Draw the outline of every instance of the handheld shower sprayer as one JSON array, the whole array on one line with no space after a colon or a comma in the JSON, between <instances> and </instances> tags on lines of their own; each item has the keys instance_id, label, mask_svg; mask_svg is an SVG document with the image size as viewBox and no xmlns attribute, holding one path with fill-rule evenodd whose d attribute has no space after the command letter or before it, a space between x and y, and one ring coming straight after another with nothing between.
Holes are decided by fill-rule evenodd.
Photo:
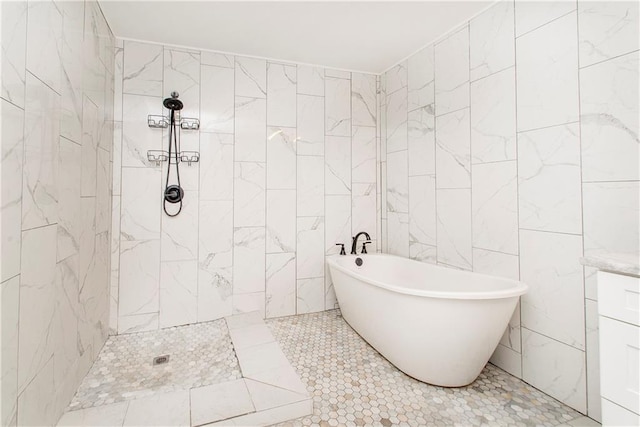
<instances>
[{"instance_id":1,"label":"handheld shower sprayer","mask_svg":"<svg viewBox=\"0 0 640 427\"><path fill-rule=\"evenodd\" d=\"M180 184L180 179L178 155L179 151L178 140L178 128L176 122L176 111L180 111L183 107L183 103L178 99L179 95L177 91L173 91L170 98L164 99L163 103L164 107L170 110L169 137L168 161L166 181L164 193L163 208L166 214L171 217L175 217L181 212L184 195L184 191ZM175 166L175 171L177 184L169 185L172 161ZM167 202L174 204L179 203L179 207L176 213L170 213L167 209Z\"/></svg>"}]
</instances>

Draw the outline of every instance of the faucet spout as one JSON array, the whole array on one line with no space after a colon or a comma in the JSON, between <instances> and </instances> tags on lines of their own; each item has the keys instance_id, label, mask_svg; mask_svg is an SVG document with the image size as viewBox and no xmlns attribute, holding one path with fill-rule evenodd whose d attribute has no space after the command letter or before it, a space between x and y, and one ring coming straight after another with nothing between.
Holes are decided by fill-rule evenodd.
<instances>
[{"instance_id":1,"label":"faucet spout","mask_svg":"<svg viewBox=\"0 0 640 427\"><path fill-rule=\"evenodd\" d=\"M356 250L358 238L362 235L364 235L366 237L367 241L370 241L371 240L370 235L366 232L362 231L362 232L357 233L355 237L353 237L352 242L351 254L357 254Z\"/></svg>"}]
</instances>

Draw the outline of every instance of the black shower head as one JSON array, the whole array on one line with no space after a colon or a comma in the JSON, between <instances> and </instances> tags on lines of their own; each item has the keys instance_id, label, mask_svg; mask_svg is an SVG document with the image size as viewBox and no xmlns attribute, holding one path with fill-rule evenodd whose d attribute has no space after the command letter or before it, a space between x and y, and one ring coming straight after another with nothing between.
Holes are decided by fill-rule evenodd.
<instances>
[{"instance_id":1,"label":"black shower head","mask_svg":"<svg viewBox=\"0 0 640 427\"><path fill-rule=\"evenodd\" d=\"M183 103L179 100L176 98L171 97L173 98L168 98L164 99L163 104L167 109L175 111L180 110L183 108Z\"/></svg>"}]
</instances>

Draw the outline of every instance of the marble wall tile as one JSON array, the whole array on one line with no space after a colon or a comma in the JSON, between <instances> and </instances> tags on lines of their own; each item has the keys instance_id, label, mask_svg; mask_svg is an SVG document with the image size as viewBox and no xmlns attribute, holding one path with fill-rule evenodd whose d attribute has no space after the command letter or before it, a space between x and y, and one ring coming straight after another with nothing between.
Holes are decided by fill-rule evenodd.
<instances>
[{"instance_id":1,"label":"marble wall tile","mask_svg":"<svg viewBox=\"0 0 640 427\"><path fill-rule=\"evenodd\" d=\"M352 74L348 71L338 69L334 69L326 68L325 71L325 77L339 78L344 79L349 79L351 75Z\"/></svg>"},{"instance_id":2,"label":"marble wall tile","mask_svg":"<svg viewBox=\"0 0 640 427\"><path fill-rule=\"evenodd\" d=\"M408 114L408 169L409 176L428 175L436 174L435 165L436 158L435 153L435 129L434 106L431 104L426 106L415 109Z\"/></svg>"},{"instance_id":3,"label":"marble wall tile","mask_svg":"<svg viewBox=\"0 0 640 427\"><path fill-rule=\"evenodd\" d=\"M18 366L18 389L20 394L45 366L53 354L54 347L53 336L53 321L55 313L55 293L57 225L51 225L22 232L20 291L20 296Z\"/></svg>"},{"instance_id":4,"label":"marble wall tile","mask_svg":"<svg viewBox=\"0 0 640 427\"><path fill-rule=\"evenodd\" d=\"M377 107L376 100L376 76L372 74L352 73L351 94L352 126L366 126L375 127L377 122L377 116L376 111Z\"/></svg>"},{"instance_id":5,"label":"marble wall tile","mask_svg":"<svg viewBox=\"0 0 640 427\"><path fill-rule=\"evenodd\" d=\"M109 161L110 153L102 149L98 149L96 171L96 232L100 233L108 231L111 223L111 193L110 189L111 181L111 164Z\"/></svg>"},{"instance_id":6,"label":"marble wall tile","mask_svg":"<svg viewBox=\"0 0 640 427\"><path fill-rule=\"evenodd\" d=\"M100 123L99 110L98 106L85 96L83 99L83 122L82 126L83 132L81 144L82 144L81 181L81 196L96 196L97 162L97 154L100 135Z\"/></svg>"},{"instance_id":7,"label":"marble wall tile","mask_svg":"<svg viewBox=\"0 0 640 427\"><path fill-rule=\"evenodd\" d=\"M266 60L244 57L235 56L235 95L242 97L265 98L267 93L266 87L267 83Z\"/></svg>"},{"instance_id":8,"label":"marble wall tile","mask_svg":"<svg viewBox=\"0 0 640 427\"><path fill-rule=\"evenodd\" d=\"M160 238L162 207L162 194L160 170L148 168L122 168L122 175L123 186L121 200L121 234L122 240L147 240Z\"/></svg>"},{"instance_id":9,"label":"marble wall tile","mask_svg":"<svg viewBox=\"0 0 640 427\"><path fill-rule=\"evenodd\" d=\"M580 144L578 124L567 124L518 134L519 216L520 214L520 228L580 234L582 230L580 160Z\"/></svg>"},{"instance_id":10,"label":"marble wall tile","mask_svg":"<svg viewBox=\"0 0 640 427\"><path fill-rule=\"evenodd\" d=\"M435 99L434 86L434 46L430 45L412 56L407 61L407 71L408 77L407 81L408 93L408 111L434 104Z\"/></svg>"},{"instance_id":11,"label":"marble wall tile","mask_svg":"<svg viewBox=\"0 0 640 427\"><path fill-rule=\"evenodd\" d=\"M297 95L297 153L301 155L309 155L322 156L324 153L324 130L325 126L324 109L325 104L324 97L303 95Z\"/></svg>"},{"instance_id":12,"label":"marble wall tile","mask_svg":"<svg viewBox=\"0 0 640 427\"><path fill-rule=\"evenodd\" d=\"M524 327L582 350L585 348L584 337L585 326L583 276L579 259L582 255L582 236L522 230L520 234L521 248L521 279L530 287L528 293L522 296L522 323Z\"/></svg>"},{"instance_id":13,"label":"marble wall tile","mask_svg":"<svg viewBox=\"0 0 640 427\"><path fill-rule=\"evenodd\" d=\"M525 0L516 0L515 4L516 38L558 18L576 9L576 2L571 1L565 2L533 2Z\"/></svg>"},{"instance_id":14,"label":"marble wall tile","mask_svg":"<svg viewBox=\"0 0 640 427\"><path fill-rule=\"evenodd\" d=\"M325 309L324 304L324 285L322 276L315 278L306 278L297 280L297 295L296 300L297 310L297 314L301 314L322 311Z\"/></svg>"},{"instance_id":15,"label":"marble wall tile","mask_svg":"<svg viewBox=\"0 0 640 427\"><path fill-rule=\"evenodd\" d=\"M315 217L297 217L297 253L296 257L297 271L297 279L308 278L322 277L324 273L324 252L325 230L324 217L319 216Z\"/></svg>"},{"instance_id":16,"label":"marble wall tile","mask_svg":"<svg viewBox=\"0 0 640 427\"><path fill-rule=\"evenodd\" d=\"M470 77L472 81L488 76L515 64L514 25L514 1L503 1L497 3L470 21L469 27L470 45Z\"/></svg>"},{"instance_id":17,"label":"marble wall tile","mask_svg":"<svg viewBox=\"0 0 640 427\"><path fill-rule=\"evenodd\" d=\"M581 412L586 414L586 387L585 356L584 352L524 328L523 333L522 374L525 381L546 393Z\"/></svg>"},{"instance_id":18,"label":"marble wall tile","mask_svg":"<svg viewBox=\"0 0 640 427\"><path fill-rule=\"evenodd\" d=\"M267 190L266 211L266 253L291 253L296 251L296 192L294 188L293 190Z\"/></svg>"},{"instance_id":19,"label":"marble wall tile","mask_svg":"<svg viewBox=\"0 0 640 427\"><path fill-rule=\"evenodd\" d=\"M437 250L436 246L428 245L417 242L409 241L409 256L411 259L426 263L435 264L437 263Z\"/></svg>"},{"instance_id":20,"label":"marble wall tile","mask_svg":"<svg viewBox=\"0 0 640 427\"><path fill-rule=\"evenodd\" d=\"M24 153L24 141L23 137L24 121L24 111L2 99L0 103L0 112L2 120L1 141L1 181L0 185L1 205L1 220L2 233L0 243L2 248L1 271L0 281L4 281L20 273L20 248L22 220L22 188ZM5 4L0 5L4 8Z\"/></svg>"},{"instance_id":21,"label":"marble wall tile","mask_svg":"<svg viewBox=\"0 0 640 427\"><path fill-rule=\"evenodd\" d=\"M191 117L198 118L200 113L200 85L201 77L200 54L197 52L190 52L164 48L164 72L162 81L163 87L161 95L168 98L173 91L179 92L179 99L183 102L184 108L180 111L181 117Z\"/></svg>"},{"instance_id":22,"label":"marble wall tile","mask_svg":"<svg viewBox=\"0 0 640 427\"><path fill-rule=\"evenodd\" d=\"M481 163L516 159L516 107L515 68L512 67L471 83L470 90L471 101L470 114L471 138L471 157L472 163Z\"/></svg>"},{"instance_id":23,"label":"marble wall tile","mask_svg":"<svg viewBox=\"0 0 640 427\"><path fill-rule=\"evenodd\" d=\"M353 183L359 182L368 183L377 181L376 164L376 151L377 145L376 132L376 128L355 126L352 128L351 151L351 178Z\"/></svg>"},{"instance_id":24,"label":"marble wall tile","mask_svg":"<svg viewBox=\"0 0 640 427\"><path fill-rule=\"evenodd\" d=\"M233 294L233 314L247 313L257 311L263 319L265 316L265 292L254 292L256 293L238 294Z\"/></svg>"},{"instance_id":25,"label":"marble wall tile","mask_svg":"<svg viewBox=\"0 0 640 427\"><path fill-rule=\"evenodd\" d=\"M375 184L357 183L353 185L352 200L352 235L354 236L361 231L367 231L373 241L377 240L378 236L376 232L376 199ZM375 241L367 248L371 252L375 252Z\"/></svg>"},{"instance_id":26,"label":"marble wall tile","mask_svg":"<svg viewBox=\"0 0 640 427\"><path fill-rule=\"evenodd\" d=\"M432 175L427 175L423 176L409 177L409 234L410 243L414 242L434 246L436 245L436 177Z\"/></svg>"},{"instance_id":27,"label":"marble wall tile","mask_svg":"<svg viewBox=\"0 0 640 427\"><path fill-rule=\"evenodd\" d=\"M29 2L27 13L27 35L26 66L27 70L59 95L61 90L61 71L62 31L63 17L53 1L44 1L42 2Z\"/></svg>"},{"instance_id":28,"label":"marble wall tile","mask_svg":"<svg viewBox=\"0 0 640 427\"><path fill-rule=\"evenodd\" d=\"M404 150L388 154L387 167L387 182L386 186L387 190L387 211L408 213L408 167L407 150Z\"/></svg>"},{"instance_id":29,"label":"marble wall tile","mask_svg":"<svg viewBox=\"0 0 640 427\"><path fill-rule=\"evenodd\" d=\"M199 216L199 228L198 239L199 243L198 262L198 279L197 322L212 320L232 314L232 277L233 255L233 201L228 201L200 201Z\"/></svg>"},{"instance_id":30,"label":"marble wall tile","mask_svg":"<svg viewBox=\"0 0 640 427\"><path fill-rule=\"evenodd\" d=\"M265 227L238 227L234 229L233 270L233 295L260 292L265 292Z\"/></svg>"},{"instance_id":31,"label":"marble wall tile","mask_svg":"<svg viewBox=\"0 0 640 427\"><path fill-rule=\"evenodd\" d=\"M234 171L234 227L255 226L265 226L265 163L247 162L235 162Z\"/></svg>"},{"instance_id":32,"label":"marble wall tile","mask_svg":"<svg viewBox=\"0 0 640 427\"><path fill-rule=\"evenodd\" d=\"M517 165L515 161L508 161L485 164L474 165L472 171L472 187L473 247L491 250L518 255L518 200L517 177Z\"/></svg>"},{"instance_id":33,"label":"marble wall tile","mask_svg":"<svg viewBox=\"0 0 640 427\"><path fill-rule=\"evenodd\" d=\"M133 241L121 241L120 268L119 307L119 317L125 316L154 313L158 312L159 308L160 252L160 239L155 240ZM126 326L119 323L119 328L122 329Z\"/></svg>"},{"instance_id":34,"label":"marble wall tile","mask_svg":"<svg viewBox=\"0 0 640 427\"><path fill-rule=\"evenodd\" d=\"M122 167L141 167L150 165L147 159L147 150L156 150L167 149L162 130L155 128L149 128L146 121L147 115L161 115L163 107L161 98L155 97L124 94L123 99L122 146ZM86 119L86 109L85 111L85 121Z\"/></svg>"},{"instance_id":35,"label":"marble wall tile","mask_svg":"<svg viewBox=\"0 0 640 427\"><path fill-rule=\"evenodd\" d=\"M350 251L351 238L352 234L352 219L351 215L352 209L352 201L350 195L327 195L325 198L326 211L325 222L325 255L340 254L340 246L336 246L336 243L344 243L346 253Z\"/></svg>"},{"instance_id":36,"label":"marble wall tile","mask_svg":"<svg viewBox=\"0 0 640 427\"><path fill-rule=\"evenodd\" d=\"M638 160L640 156L639 139L639 118L640 113L638 89L639 83L639 53L635 52L580 70L580 114L583 181L605 181L640 180L640 168Z\"/></svg>"},{"instance_id":37,"label":"marble wall tile","mask_svg":"<svg viewBox=\"0 0 640 427\"><path fill-rule=\"evenodd\" d=\"M24 107L25 72L26 60L27 26L27 2L3 2L1 6L2 32L2 38L0 42L2 47L2 54L1 59L2 63L1 88L0 96L7 101L12 103L17 106Z\"/></svg>"},{"instance_id":38,"label":"marble wall tile","mask_svg":"<svg viewBox=\"0 0 640 427\"><path fill-rule=\"evenodd\" d=\"M55 413L54 402L50 397L54 395L56 391L54 387L54 362L51 357L34 378L32 382L27 385L25 389L18 398L18 402L17 425L52 425L56 423L58 414Z\"/></svg>"},{"instance_id":39,"label":"marble wall tile","mask_svg":"<svg viewBox=\"0 0 640 427\"><path fill-rule=\"evenodd\" d=\"M60 387L58 391L62 400L71 398L75 392L76 378L71 381L65 379L70 376L75 377L74 367L80 354L78 343L78 324L80 317L79 297L78 256L74 255L58 263L56 267L56 275L54 285L55 311L52 328L54 353L53 357L55 365L54 381L57 386L65 385L68 387ZM68 402L62 403L65 407ZM66 384L70 382L70 387Z\"/></svg>"},{"instance_id":40,"label":"marble wall tile","mask_svg":"<svg viewBox=\"0 0 640 427\"><path fill-rule=\"evenodd\" d=\"M386 252L390 254L405 257L409 257L409 215L405 213L389 211L388 213L387 226L387 232L388 232Z\"/></svg>"},{"instance_id":41,"label":"marble wall tile","mask_svg":"<svg viewBox=\"0 0 640 427\"><path fill-rule=\"evenodd\" d=\"M315 156L302 156L298 155L297 160L297 216L315 216L324 215L324 161L323 157Z\"/></svg>"},{"instance_id":42,"label":"marble wall tile","mask_svg":"<svg viewBox=\"0 0 640 427\"><path fill-rule=\"evenodd\" d=\"M268 189L296 189L296 128L272 127L267 128L267 155L266 184Z\"/></svg>"},{"instance_id":43,"label":"marble wall tile","mask_svg":"<svg viewBox=\"0 0 640 427\"><path fill-rule=\"evenodd\" d=\"M94 197L85 197L80 199L81 201L80 229L79 248L78 274L81 288L90 283L93 278L91 277L95 266L96 233L95 222L95 211L96 203Z\"/></svg>"},{"instance_id":44,"label":"marble wall tile","mask_svg":"<svg viewBox=\"0 0 640 427\"><path fill-rule=\"evenodd\" d=\"M385 73L385 91L387 94L391 94L396 91L403 87L407 87L408 81L408 65L406 61L398 64L389 70Z\"/></svg>"},{"instance_id":45,"label":"marble wall tile","mask_svg":"<svg viewBox=\"0 0 640 427\"><path fill-rule=\"evenodd\" d=\"M80 144L82 138L83 106L83 61L84 21L84 2L64 2L62 8L63 21L60 60L62 65L61 74L61 117L60 128L61 136Z\"/></svg>"},{"instance_id":46,"label":"marble wall tile","mask_svg":"<svg viewBox=\"0 0 640 427\"><path fill-rule=\"evenodd\" d=\"M235 131L234 158L236 162L243 161L249 161L262 162L266 161L266 104L265 100L257 98L252 98L236 97L235 124Z\"/></svg>"},{"instance_id":47,"label":"marble wall tile","mask_svg":"<svg viewBox=\"0 0 640 427\"><path fill-rule=\"evenodd\" d=\"M297 93L311 95L324 96L324 69L320 67L309 66L305 65L297 65Z\"/></svg>"},{"instance_id":48,"label":"marble wall tile","mask_svg":"<svg viewBox=\"0 0 640 427\"><path fill-rule=\"evenodd\" d=\"M522 378L522 359L521 354L511 349L499 344L490 359L490 363L495 365L518 378Z\"/></svg>"},{"instance_id":49,"label":"marble wall tile","mask_svg":"<svg viewBox=\"0 0 640 427\"><path fill-rule=\"evenodd\" d=\"M120 316L118 323L118 333L123 334L157 330L158 326L159 313L150 313L146 314L125 316Z\"/></svg>"},{"instance_id":50,"label":"marble wall tile","mask_svg":"<svg viewBox=\"0 0 640 427\"><path fill-rule=\"evenodd\" d=\"M218 200L233 200L234 170L234 138L232 134L212 133L200 132L200 170L199 197L201 201Z\"/></svg>"},{"instance_id":51,"label":"marble wall tile","mask_svg":"<svg viewBox=\"0 0 640 427\"><path fill-rule=\"evenodd\" d=\"M110 288L109 292L110 300L109 304L110 316L109 326L110 328L110 334L116 334L118 329L117 327L118 317L118 289L119 281L120 259L120 221L121 215L120 211L121 203L121 199L119 195L112 198L112 203L111 230L110 228L111 237Z\"/></svg>"},{"instance_id":52,"label":"marble wall tile","mask_svg":"<svg viewBox=\"0 0 640 427\"><path fill-rule=\"evenodd\" d=\"M207 66L202 63L200 73L201 77L200 84L200 97L201 107L200 111L201 131L205 132L234 133L234 113L235 109L234 82L234 72L232 68L227 68Z\"/></svg>"},{"instance_id":53,"label":"marble wall tile","mask_svg":"<svg viewBox=\"0 0 640 427\"><path fill-rule=\"evenodd\" d=\"M513 255L477 248L473 248L473 267L475 272L497 276L515 280L519 280L520 275L519 270L519 259L517 255Z\"/></svg>"},{"instance_id":54,"label":"marble wall tile","mask_svg":"<svg viewBox=\"0 0 640 427\"><path fill-rule=\"evenodd\" d=\"M471 184L471 161L470 157L471 151L469 109L464 109L445 115L436 117L436 128L437 130L435 139L436 147L436 173L438 177L437 182L438 188L469 188Z\"/></svg>"},{"instance_id":55,"label":"marble wall tile","mask_svg":"<svg viewBox=\"0 0 640 427\"><path fill-rule=\"evenodd\" d=\"M160 300L159 327L163 328L194 323L197 321L198 275L198 262L195 260L191 261L162 262L160 266Z\"/></svg>"},{"instance_id":56,"label":"marble wall tile","mask_svg":"<svg viewBox=\"0 0 640 427\"><path fill-rule=\"evenodd\" d=\"M296 266L295 253L279 253L275 254L266 254L266 317L269 318L293 315L296 313Z\"/></svg>"},{"instance_id":57,"label":"marble wall tile","mask_svg":"<svg viewBox=\"0 0 640 427\"><path fill-rule=\"evenodd\" d=\"M567 15L521 37L516 40L517 110L518 130L522 131L577 121L579 115L577 33L575 12ZM521 4L516 5L516 12Z\"/></svg>"},{"instance_id":58,"label":"marble wall tile","mask_svg":"<svg viewBox=\"0 0 640 427\"><path fill-rule=\"evenodd\" d=\"M129 94L148 95L161 97L163 95L162 91L163 69L163 47L159 45L135 42L126 40L124 45L123 92Z\"/></svg>"},{"instance_id":59,"label":"marble wall tile","mask_svg":"<svg viewBox=\"0 0 640 427\"><path fill-rule=\"evenodd\" d=\"M296 127L296 87L297 71L295 65L287 65L269 62L267 65L267 123L269 126Z\"/></svg>"},{"instance_id":60,"label":"marble wall tile","mask_svg":"<svg viewBox=\"0 0 640 427\"><path fill-rule=\"evenodd\" d=\"M122 122L113 122L113 146L111 150L112 164L112 186L111 190L114 195L121 195L121 179L122 157Z\"/></svg>"},{"instance_id":61,"label":"marble wall tile","mask_svg":"<svg viewBox=\"0 0 640 427\"><path fill-rule=\"evenodd\" d=\"M190 191L188 190L184 192L182 207L179 215L172 217L166 215L162 211L161 216L160 238L161 242L161 261L181 261L194 260L198 259L198 230L199 200L197 191ZM167 202L167 209L171 212L177 211L178 205L171 206ZM154 211L158 211L157 206L154 206ZM160 320L162 324L162 315Z\"/></svg>"},{"instance_id":62,"label":"marble wall tile","mask_svg":"<svg viewBox=\"0 0 640 427\"><path fill-rule=\"evenodd\" d=\"M438 262L468 270L472 270L472 240L471 189L438 189L436 193L437 203L436 209L437 221L437 250Z\"/></svg>"},{"instance_id":63,"label":"marble wall tile","mask_svg":"<svg viewBox=\"0 0 640 427\"><path fill-rule=\"evenodd\" d=\"M387 119L386 124L386 152L389 153L406 149L407 145L408 125L407 121L408 101L408 95L407 88L403 87L387 96L386 115Z\"/></svg>"},{"instance_id":64,"label":"marble wall tile","mask_svg":"<svg viewBox=\"0 0 640 427\"><path fill-rule=\"evenodd\" d=\"M610 183L583 183L584 250L584 254L591 254L607 252L628 253L640 253L640 200L640 182L614 182ZM595 269L585 268L585 291L587 298L597 299L597 291Z\"/></svg>"},{"instance_id":65,"label":"marble wall tile","mask_svg":"<svg viewBox=\"0 0 640 427\"><path fill-rule=\"evenodd\" d=\"M123 117L122 112L122 108L123 86L124 48L120 47L116 47L114 55L114 110L113 112L115 121L122 121Z\"/></svg>"},{"instance_id":66,"label":"marble wall tile","mask_svg":"<svg viewBox=\"0 0 640 427\"><path fill-rule=\"evenodd\" d=\"M18 388L18 353L19 309L20 275L11 278L5 281L0 284L0 305L2 309L1 344L1 356L2 364L0 368L0 377L1 381L0 390L0 403L2 410L0 417L2 424L7 426L12 425L16 426L16 419Z\"/></svg>"},{"instance_id":67,"label":"marble wall tile","mask_svg":"<svg viewBox=\"0 0 640 427\"><path fill-rule=\"evenodd\" d=\"M24 141L24 155L22 187L22 230L57 223L58 194L57 181L60 97L52 90L28 72L26 80L26 91L24 119L29 125L25 126Z\"/></svg>"},{"instance_id":68,"label":"marble wall tile","mask_svg":"<svg viewBox=\"0 0 640 427\"><path fill-rule=\"evenodd\" d=\"M351 80L326 77L325 82L325 135L340 136L351 136Z\"/></svg>"},{"instance_id":69,"label":"marble wall tile","mask_svg":"<svg viewBox=\"0 0 640 427\"><path fill-rule=\"evenodd\" d=\"M351 152L352 150L350 137L327 136L325 140L325 174L325 194L350 194L351 190Z\"/></svg>"},{"instance_id":70,"label":"marble wall tile","mask_svg":"<svg viewBox=\"0 0 640 427\"><path fill-rule=\"evenodd\" d=\"M435 93L436 115L445 114L469 106L469 37L469 27L466 26L435 45Z\"/></svg>"},{"instance_id":71,"label":"marble wall tile","mask_svg":"<svg viewBox=\"0 0 640 427\"><path fill-rule=\"evenodd\" d=\"M640 10L637 2L619 2L600 1L596 2L578 2L578 21L580 68L637 50L639 46L638 36L639 30L639 18Z\"/></svg>"},{"instance_id":72,"label":"marble wall tile","mask_svg":"<svg viewBox=\"0 0 640 427\"><path fill-rule=\"evenodd\" d=\"M598 309L597 302L586 298L585 304L586 340L586 357L587 379L587 398L588 416L602 423L601 408L600 381L599 334Z\"/></svg>"},{"instance_id":73,"label":"marble wall tile","mask_svg":"<svg viewBox=\"0 0 640 427\"><path fill-rule=\"evenodd\" d=\"M78 253L79 249L80 227L80 214L81 204L80 197L81 175L81 146L64 138L60 138L59 144L58 187L59 191L57 260L59 261ZM19 205L20 201L18 198L17 202Z\"/></svg>"},{"instance_id":74,"label":"marble wall tile","mask_svg":"<svg viewBox=\"0 0 640 427\"><path fill-rule=\"evenodd\" d=\"M228 68L235 68L235 59L233 55L216 52L208 51L201 51L201 65L207 65Z\"/></svg>"}]
</instances>

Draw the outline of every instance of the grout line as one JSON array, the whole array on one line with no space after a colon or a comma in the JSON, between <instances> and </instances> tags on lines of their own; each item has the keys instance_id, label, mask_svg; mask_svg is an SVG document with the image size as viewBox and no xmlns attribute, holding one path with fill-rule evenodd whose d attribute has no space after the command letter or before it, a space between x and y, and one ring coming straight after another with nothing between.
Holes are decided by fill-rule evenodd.
<instances>
[{"instance_id":1,"label":"grout line","mask_svg":"<svg viewBox=\"0 0 640 427\"><path fill-rule=\"evenodd\" d=\"M540 29L545 26L561 19L575 12L576 12L577 15L577 8L576 8L562 15L545 22L542 24L538 26L519 35L516 35L516 41L520 38L526 35L528 35Z\"/></svg>"},{"instance_id":2,"label":"grout line","mask_svg":"<svg viewBox=\"0 0 640 427\"><path fill-rule=\"evenodd\" d=\"M590 68L590 67L598 65L624 57L630 55L640 52L640 50L639 49L635 49L624 53L613 56L607 58L582 67L579 66L579 71L581 71ZM578 56L579 54L580 53L578 49ZM580 40L578 40L579 44Z\"/></svg>"}]
</instances>

